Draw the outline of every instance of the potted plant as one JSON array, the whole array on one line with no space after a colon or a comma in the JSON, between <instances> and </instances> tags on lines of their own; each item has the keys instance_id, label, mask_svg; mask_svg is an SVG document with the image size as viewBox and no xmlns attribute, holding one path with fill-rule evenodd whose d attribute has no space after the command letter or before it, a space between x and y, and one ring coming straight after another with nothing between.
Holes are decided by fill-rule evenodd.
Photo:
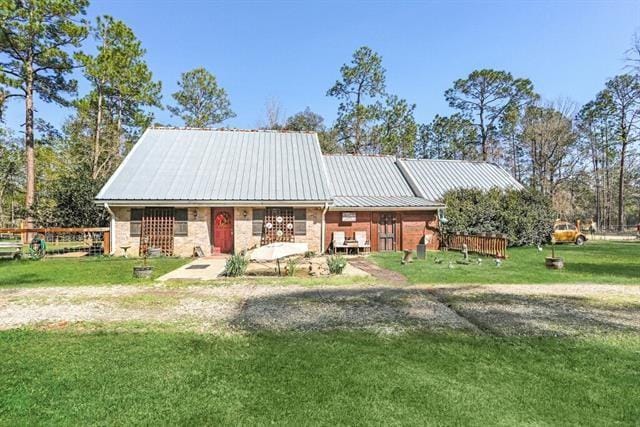
<instances>
[{"instance_id":1,"label":"potted plant","mask_svg":"<svg viewBox=\"0 0 640 427\"><path fill-rule=\"evenodd\" d=\"M153 271L153 266L149 266L147 262L148 256L148 252L147 243L145 240L144 245L145 249L143 252L143 266L133 266L133 273L134 277L139 278L151 278Z\"/></svg>"},{"instance_id":2,"label":"potted plant","mask_svg":"<svg viewBox=\"0 0 640 427\"><path fill-rule=\"evenodd\" d=\"M556 257L555 252L555 242L556 244L555 238L552 237L551 242L551 256L547 256L545 259L545 266L550 269L562 269L564 266L564 261L563 257Z\"/></svg>"}]
</instances>

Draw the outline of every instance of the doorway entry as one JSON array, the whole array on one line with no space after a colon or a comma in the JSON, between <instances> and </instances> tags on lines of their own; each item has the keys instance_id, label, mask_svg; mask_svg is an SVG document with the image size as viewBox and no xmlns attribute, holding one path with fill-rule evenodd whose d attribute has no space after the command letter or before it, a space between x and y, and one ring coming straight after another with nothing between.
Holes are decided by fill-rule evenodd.
<instances>
[{"instance_id":1,"label":"doorway entry","mask_svg":"<svg viewBox=\"0 0 640 427\"><path fill-rule=\"evenodd\" d=\"M396 251L396 232L397 228L396 223L396 213L387 213L383 212L379 214L378 231L378 251Z\"/></svg>"},{"instance_id":2,"label":"doorway entry","mask_svg":"<svg viewBox=\"0 0 640 427\"><path fill-rule=\"evenodd\" d=\"M233 236L234 230L234 225L233 208L214 208L212 214L212 226L213 230L212 237L212 243L213 251L223 253L229 254L233 252L234 240Z\"/></svg>"}]
</instances>

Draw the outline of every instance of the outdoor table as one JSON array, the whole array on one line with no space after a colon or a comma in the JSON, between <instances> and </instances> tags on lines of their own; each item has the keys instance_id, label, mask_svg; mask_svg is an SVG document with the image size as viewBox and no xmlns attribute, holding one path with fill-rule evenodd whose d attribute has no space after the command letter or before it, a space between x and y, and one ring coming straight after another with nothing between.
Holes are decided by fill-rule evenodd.
<instances>
[{"instance_id":1,"label":"outdoor table","mask_svg":"<svg viewBox=\"0 0 640 427\"><path fill-rule=\"evenodd\" d=\"M128 258L127 254L127 250L132 246L130 245L124 245L120 247L123 251L124 252L123 256L124 258Z\"/></svg>"},{"instance_id":2,"label":"outdoor table","mask_svg":"<svg viewBox=\"0 0 640 427\"><path fill-rule=\"evenodd\" d=\"M347 253L348 255L351 249L355 249L356 254L358 253L359 249L358 245L358 241L357 241L353 239L346 239L344 242L344 246Z\"/></svg>"}]
</instances>

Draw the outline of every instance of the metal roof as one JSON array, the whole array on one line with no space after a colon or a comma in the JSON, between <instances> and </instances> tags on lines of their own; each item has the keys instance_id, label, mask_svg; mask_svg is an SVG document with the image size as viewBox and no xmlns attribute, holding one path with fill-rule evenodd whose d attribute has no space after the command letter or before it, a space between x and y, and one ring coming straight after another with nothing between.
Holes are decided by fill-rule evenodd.
<instances>
[{"instance_id":1,"label":"metal roof","mask_svg":"<svg viewBox=\"0 0 640 427\"><path fill-rule=\"evenodd\" d=\"M317 201L322 202L332 200L316 133L292 132L195 129L151 128L147 130L97 196L100 201L122 201L126 200L155 201Z\"/></svg>"},{"instance_id":2,"label":"metal roof","mask_svg":"<svg viewBox=\"0 0 640 427\"><path fill-rule=\"evenodd\" d=\"M334 198L334 207L369 207L373 208L398 207L434 207L442 205L417 196L414 192L396 164L396 158L391 156L343 155L325 155L324 158Z\"/></svg>"},{"instance_id":3,"label":"metal roof","mask_svg":"<svg viewBox=\"0 0 640 427\"><path fill-rule=\"evenodd\" d=\"M332 190L333 196L372 196L376 197L385 196L393 197L402 196L416 197L414 193L395 163L396 159L390 156L344 155L325 155L324 158Z\"/></svg>"},{"instance_id":4,"label":"metal roof","mask_svg":"<svg viewBox=\"0 0 640 427\"><path fill-rule=\"evenodd\" d=\"M497 187L503 189L523 189L522 185L506 171L494 163L453 160L407 159L398 160L399 167L418 196L431 200L441 200L445 193L450 190L460 188L474 188L485 190Z\"/></svg>"},{"instance_id":5,"label":"metal roof","mask_svg":"<svg viewBox=\"0 0 640 427\"><path fill-rule=\"evenodd\" d=\"M338 196L334 198L333 207L415 207L426 208L441 207L445 205L427 200L423 198L407 196L402 197L380 196L355 196L351 197L347 196Z\"/></svg>"}]
</instances>

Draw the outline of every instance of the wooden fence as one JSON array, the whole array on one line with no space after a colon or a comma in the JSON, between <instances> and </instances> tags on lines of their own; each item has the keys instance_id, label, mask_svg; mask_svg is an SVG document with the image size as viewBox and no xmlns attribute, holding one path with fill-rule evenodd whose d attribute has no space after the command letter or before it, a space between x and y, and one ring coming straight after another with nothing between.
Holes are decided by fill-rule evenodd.
<instances>
[{"instance_id":1,"label":"wooden fence","mask_svg":"<svg viewBox=\"0 0 640 427\"><path fill-rule=\"evenodd\" d=\"M466 244L468 252L484 255L493 256L500 258L507 258L507 240L506 235L498 234L481 234L471 235L463 233L450 234L445 237L446 247L449 249L462 251L465 244Z\"/></svg>"},{"instance_id":2,"label":"wooden fence","mask_svg":"<svg viewBox=\"0 0 640 427\"><path fill-rule=\"evenodd\" d=\"M26 247L36 234L45 240L47 247L47 254L87 253L92 255L101 254L109 254L111 250L110 243L110 229L105 227L83 228L70 228L52 227L50 228L0 228L0 241L21 243Z\"/></svg>"}]
</instances>

